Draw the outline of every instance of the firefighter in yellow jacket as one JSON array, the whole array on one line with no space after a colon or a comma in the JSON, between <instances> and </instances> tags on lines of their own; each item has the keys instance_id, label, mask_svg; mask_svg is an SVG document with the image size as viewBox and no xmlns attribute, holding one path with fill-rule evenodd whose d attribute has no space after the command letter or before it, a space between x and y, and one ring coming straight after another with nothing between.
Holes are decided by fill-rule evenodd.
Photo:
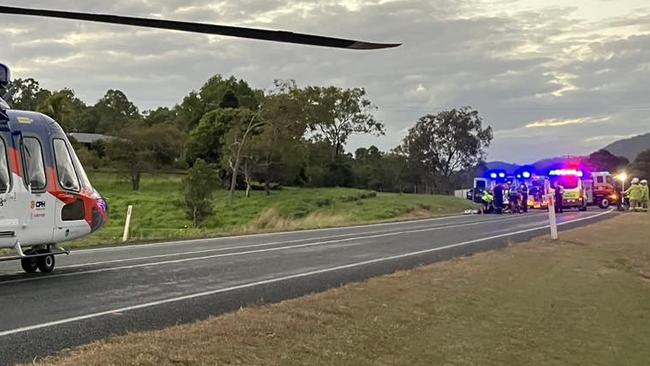
<instances>
[{"instance_id":1,"label":"firefighter in yellow jacket","mask_svg":"<svg viewBox=\"0 0 650 366\"><path fill-rule=\"evenodd\" d=\"M624 192L628 195L630 204L630 211L636 211L640 209L640 205L644 194L644 190L642 185L640 184L639 179L635 177L631 182L631 186Z\"/></svg>"},{"instance_id":2,"label":"firefighter in yellow jacket","mask_svg":"<svg viewBox=\"0 0 650 366\"><path fill-rule=\"evenodd\" d=\"M642 179L640 183L643 190L642 193L641 206L644 211L648 211L648 207L650 199L650 194L648 185L648 181L646 179Z\"/></svg>"}]
</instances>

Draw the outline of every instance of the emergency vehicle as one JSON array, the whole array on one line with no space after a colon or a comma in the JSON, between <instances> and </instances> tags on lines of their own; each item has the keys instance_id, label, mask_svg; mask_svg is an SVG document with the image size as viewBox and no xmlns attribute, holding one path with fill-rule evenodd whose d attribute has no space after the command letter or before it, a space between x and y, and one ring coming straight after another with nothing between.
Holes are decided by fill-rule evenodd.
<instances>
[{"instance_id":1,"label":"emergency vehicle","mask_svg":"<svg viewBox=\"0 0 650 366\"><path fill-rule=\"evenodd\" d=\"M574 169L555 169L548 172L548 177L552 189L559 185L561 187L563 194L563 208L577 208L581 211L587 211L588 202L585 191L585 186L583 180L584 173L580 170Z\"/></svg>"},{"instance_id":2,"label":"emergency vehicle","mask_svg":"<svg viewBox=\"0 0 650 366\"><path fill-rule=\"evenodd\" d=\"M608 208L612 205L618 204L622 198L616 189L616 183L613 176L608 172L592 172L590 175L590 182L585 182L590 186L591 190L587 192L592 196L588 198L589 203L596 205L604 209Z\"/></svg>"}]
</instances>

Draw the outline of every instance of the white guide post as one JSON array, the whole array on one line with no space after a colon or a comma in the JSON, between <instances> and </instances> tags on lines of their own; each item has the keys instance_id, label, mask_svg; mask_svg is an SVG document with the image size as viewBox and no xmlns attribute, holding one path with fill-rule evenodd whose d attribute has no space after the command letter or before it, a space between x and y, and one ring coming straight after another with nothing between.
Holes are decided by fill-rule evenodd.
<instances>
[{"instance_id":1,"label":"white guide post","mask_svg":"<svg viewBox=\"0 0 650 366\"><path fill-rule=\"evenodd\" d=\"M548 211L550 227L551 240L558 240L558 236L557 223L555 209L555 196L552 192L550 187L550 183L547 179L545 182L545 191L547 192L548 204Z\"/></svg>"},{"instance_id":2,"label":"white guide post","mask_svg":"<svg viewBox=\"0 0 650 366\"><path fill-rule=\"evenodd\" d=\"M128 240L130 223L131 219L133 205L129 205L127 209L127 214L124 229L123 238L123 242L125 242Z\"/></svg>"}]
</instances>

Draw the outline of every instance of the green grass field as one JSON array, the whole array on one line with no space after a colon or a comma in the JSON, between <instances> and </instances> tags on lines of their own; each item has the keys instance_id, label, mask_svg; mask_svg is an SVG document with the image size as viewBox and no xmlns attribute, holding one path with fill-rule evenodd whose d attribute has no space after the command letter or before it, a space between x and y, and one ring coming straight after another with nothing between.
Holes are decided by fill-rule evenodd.
<instances>
[{"instance_id":1,"label":"green grass field","mask_svg":"<svg viewBox=\"0 0 650 366\"><path fill-rule=\"evenodd\" d=\"M122 236L127 207L130 203L134 206L130 233L132 241L144 241L215 236L266 231L306 229L376 222L390 220L457 214L473 205L468 201L446 196L391 194L347 188L298 188L286 187L267 196L264 192L253 191L248 199L239 191L233 205L229 205L226 190L219 190L215 198L215 214L207 220L201 228L194 228L185 215L182 191L181 175L168 174L143 177L139 193L132 191L128 180L117 174L97 173L90 176L93 184L106 198L109 204L111 218L109 224L96 234L82 240L66 243L66 247L77 247L119 243Z\"/></svg>"}]
</instances>

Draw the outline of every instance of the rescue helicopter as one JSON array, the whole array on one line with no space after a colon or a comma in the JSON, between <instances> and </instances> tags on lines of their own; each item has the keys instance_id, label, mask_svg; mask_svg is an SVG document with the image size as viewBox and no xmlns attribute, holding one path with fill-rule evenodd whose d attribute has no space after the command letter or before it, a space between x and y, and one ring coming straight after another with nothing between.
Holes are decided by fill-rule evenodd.
<instances>
[{"instance_id":1,"label":"rescue helicopter","mask_svg":"<svg viewBox=\"0 0 650 366\"><path fill-rule=\"evenodd\" d=\"M109 209L106 201L98 191L94 189L65 132L57 122L45 115L30 111L12 110L9 102L11 95L11 90L0 101L0 250L14 250L16 255L0 257L0 261L18 260L26 273L51 273L55 266L55 256L71 253L58 245L64 242L84 237L100 229L109 219ZM272 30L125 16L0 6L0 14L19 16L34 16L153 28L315 46L356 50L372 50L396 47L400 45L395 43L376 43L314 35ZM0 63L0 88L4 89L9 86L11 79L10 68Z\"/></svg>"}]
</instances>

